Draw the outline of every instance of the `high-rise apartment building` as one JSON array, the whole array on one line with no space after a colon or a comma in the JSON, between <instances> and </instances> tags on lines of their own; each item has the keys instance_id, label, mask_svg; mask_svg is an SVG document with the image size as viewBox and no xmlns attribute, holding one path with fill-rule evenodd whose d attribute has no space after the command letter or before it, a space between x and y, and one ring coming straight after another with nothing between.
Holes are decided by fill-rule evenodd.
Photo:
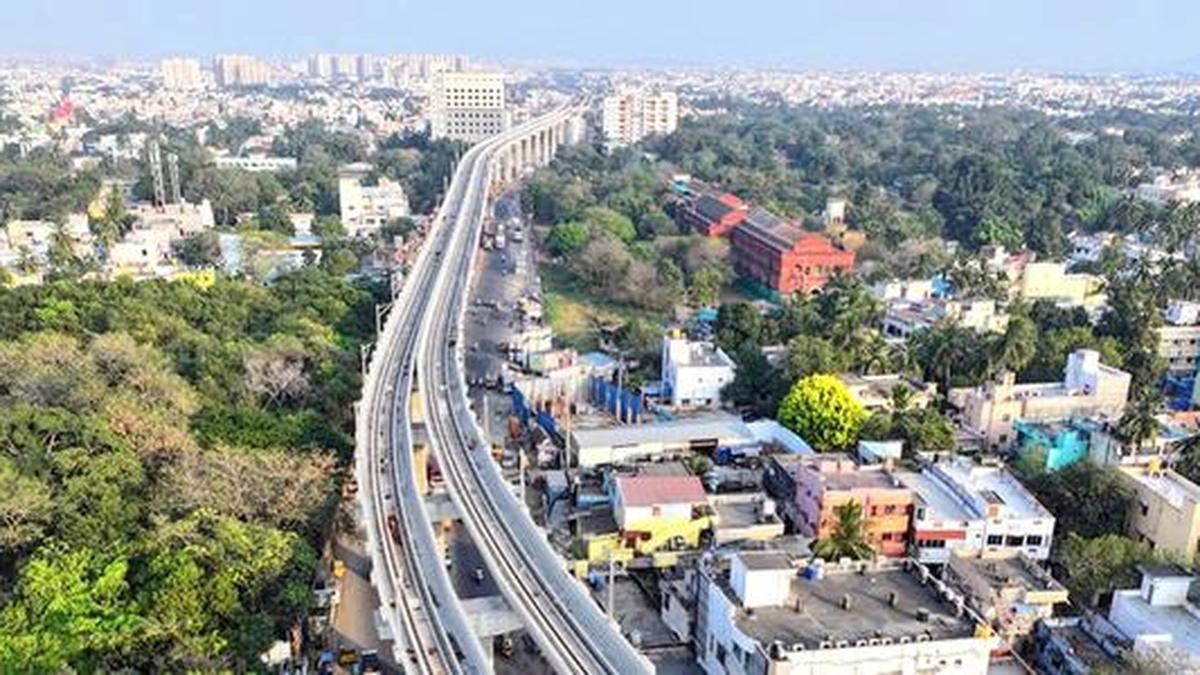
<instances>
[{"instance_id":1,"label":"high-rise apartment building","mask_svg":"<svg viewBox=\"0 0 1200 675\"><path fill-rule=\"evenodd\" d=\"M204 83L202 70L198 60L186 58L173 58L163 60L160 65L161 73L165 87L173 89L194 89L201 88Z\"/></svg>"},{"instance_id":2,"label":"high-rise apartment building","mask_svg":"<svg viewBox=\"0 0 1200 675\"><path fill-rule=\"evenodd\" d=\"M331 79L333 75L333 55L329 54L314 54L308 57L307 66L307 72L310 77L321 79Z\"/></svg>"},{"instance_id":3,"label":"high-rise apartment building","mask_svg":"<svg viewBox=\"0 0 1200 675\"><path fill-rule=\"evenodd\" d=\"M259 86L270 84L271 79L271 69L269 65L251 56L235 54L218 55L214 60L214 71L218 85L224 87Z\"/></svg>"},{"instance_id":4,"label":"high-rise apartment building","mask_svg":"<svg viewBox=\"0 0 1200 675\"><path fill-rule=\"evenodd\" d=\"M503 132L507 124L504 84L502 74L493 72L441 72L434 77L430 106L431 130L433 138L446 138L473 143Z\"/></svg>"},{"instance_id":5,"label":"high-rise apartment building","mask_svg":"<svg viewBox=\"0 0 1200 675\"><path fill-rule=\"evenodd\" d=\"M606 142L610 147L615 147L633 144L650 135L672 133L678 126L678 96L673 92L626 91L603 98L602 126Z\"/></svg>"}]
</instances>

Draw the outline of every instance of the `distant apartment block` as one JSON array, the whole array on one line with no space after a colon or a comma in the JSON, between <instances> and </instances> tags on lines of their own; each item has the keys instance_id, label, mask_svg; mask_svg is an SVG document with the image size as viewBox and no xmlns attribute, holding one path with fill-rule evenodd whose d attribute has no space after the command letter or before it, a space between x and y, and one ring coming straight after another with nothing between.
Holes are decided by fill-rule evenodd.
<instances>
[{"instance_id":1,"label":"distant apartment block","mask_svg":"<svg viewBox=\"0 0 1200 675\"><path fill-rule=\"evenodd\" d=\"M694 342L677 335L668 335L663 339L662 356L663 395L675 408L720 406L721 400L721 390L734 379L736 365L724 351L710 342Z\"/></svg>"},{"instance_id":2,"label":"distant apartment block","mask_svg":"<svg viewBox=\"0 0 1200 675\"><path fill-rule=\"evenodd\" d=\"M339 171L338 181L341 221L348 235L354 237L363 236L375 232L392 221L410 214L409 203L402 186L383 177L379 177L377 185L367 186L362 183L372 169L371 165L359 163L343 166Z\"/></svg>"},{"instance_id":3,"label":"distant apartment block","mask_svg":"<svg viewBox=\"0 0 1200 675\"><path fill-rule=\"evenodd\" d=\"M160 70L165 88L173 89L198 89L204 87L204 76L199 60L187 58L172 58L163 60L160 65Z\"/></svg>"},{"instance_id":4,"label":"distant apartment block","mask_svg":"<svg viewBox=\"0 0 1200 675\"><path fill-rule=\"evenodd\" d=\"M602 131L608 147L619 147L633 144L651 135L668 134L674 132L678 124L678 98L674 92L635 91L622 92L605 97L602 103Z\"/></svg>"},{"instance_id":5,"label":"distant apartment block","mask_svg":"<svg viewBox=\"0 0 1200 675\"><path fill-rule=\"evenodd\" d=\"M1118 469L1123 480L1135 493L1134 502L1130 509L1128 533L1134 539L1145 543L1155 550L1171 552L1190 562L1194 559L1200 545L1200 486L1163 465L1160 460L1151 460L1149 464L1141 466L1123 466Z\"/></svg>"},{"instance_id":6,"label":"distant apartment block","mask_svg":"<svg viewBox=\"0 0 1200 675\"><path fill-rule=\"evenodd\" d=\"M976 622L965 610L965 598L933 578L929 570L917 563L901 565L895 561L832 563L803 569L780 551L744 551L731 555L726 570L716 565L701 565L696 584L694 644L697 662L708 675L843 673L878 675L898 673L930 673L981 674L987 672L990 653L997 641L980 633ZM672 595L663 601L668 607L680 601Z\"/></svg>"},{"instance_id":7,"label":"distant apartment block","mask_svg":"<svg viewBox=\"0 0 1200 675\"><path fill-rule=\"evenodd\" d=\"M503 132L507 127L507 117L503 74L493 72L447 72L437 73L433 78L433 87L430 103L431 134L433 138L444 138L474 143Z\"/></svg>"},{"instance_id":8,"label":"distant apartment block","mask_svg":"<svg viewBox=\"0 0 1200 675\"><path fill-rule=\"evenodd\" d=\"M780 503L782 513L799 535L820 539L829 537L838 524L837 508L849 502L857 502L862 508L864 528L869 542L876 551L885 556L898 557L906 556L910 517L915 501L915 491L897 481L883 465L858 465L846 455L830 454L826 455L778 455L773 457L764 476L764 483L768 490Z\"/></svg>"},{"instance_id":9,"label":"distant apartment block","mask_svg":"<svg viewBox=\"0 0 1200 675\"><path fill-rule=\"evenodd\" d=\"M911 555L925 564L945 564L955 555L1001 558L1021 554L1037 560L1046 560L1049 555L1056 520L1004 466L981 466L964 457L957 460L928 464L917 471L896 469L891 476L916 495L911 524Z\"/></svg>"},{"instance_id":10,"label":"distant apartment block","mask_svg":"<svg viewBox=\"0 0 1200 675\"><path fill-rule=\"evenodd\" d=\"M215 167L219 169L235 169L254 173L291 171L297 169L298 163L295 158L283 157L276 157L261 155L251 155L242 157L228 156L218 156L213 159Z\"/></svg>"},{"instance_id":11,"label":"distant apartment block","mask_svg":"<svg viewBox=\"0 0 1200 675\"><path fill-rule=\"evenodd\" d=\"M1071 418L1077 416L1102 415L1115 419L1121 415L1127 402L1131 377L1129 373L1100 363L1098 351L1080 349L1069 355L1062 382L1016 384L1012 373L1006 373L998 380L978 387L952 390L949 399L962 411L961 424L967 429L980 435L990 447L1007 448L1015 439L1015 425L1018 420L1040 421Z\"/></svg>"},{"instance_id":12,"label":"distant apartment block","mask_svg":"<svg viewBox=\"0 0 1200 675\"><path fill-rule=\"evenodd\" d=\"M701 234L711 237L724 236L745 219L748 213L748 206L732 193L717 194L707 192L679 204L674 216L681 231Z\"/></svg>"},{"instance_id":13,"label":"distant apartment block","mask_svg":"<svg viewBox=\"0 0 1200 675\"><path fill-rule=\"evenodd\" d=\"M214 72L217 85L223 87L245 87L270 85L272 77L272 71L269 65L252 56L236 54L218 55L214 60Z\"/></svg>"},{"instance_id":14,"label":"distant apartment block","mask_svg":"<svg viewBox=\"0 0 1200 675\"><path fill-rule=\"evenodd\" d=\"M796 293L809 294L822 288L830 279L850 272L854 266L855 253L835 247L829 239L821 235L804 231L798 225L783 220L764 210L755 209L730 234L733 264L738 274L786 296Z\"/></svg>"}]
</instances>

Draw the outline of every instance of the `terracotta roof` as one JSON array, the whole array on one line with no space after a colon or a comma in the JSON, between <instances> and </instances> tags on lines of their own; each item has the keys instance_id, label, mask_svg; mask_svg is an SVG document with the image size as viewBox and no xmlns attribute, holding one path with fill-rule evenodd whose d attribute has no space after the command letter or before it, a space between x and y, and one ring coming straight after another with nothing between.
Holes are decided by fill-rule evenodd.
<instances>
[{"instance_id":1,"label":"terracotta roof","mask_svg":"<svg viewBox=\"0 0 1200 675\"><path fill-rule=\"evenodd\" d=\"M670 504L692 504L706 502L706 495L699 477L690 476L620 476L616 478L616 488L621 500L626 506L639 507Z\"/></svg>"}]
</instances>

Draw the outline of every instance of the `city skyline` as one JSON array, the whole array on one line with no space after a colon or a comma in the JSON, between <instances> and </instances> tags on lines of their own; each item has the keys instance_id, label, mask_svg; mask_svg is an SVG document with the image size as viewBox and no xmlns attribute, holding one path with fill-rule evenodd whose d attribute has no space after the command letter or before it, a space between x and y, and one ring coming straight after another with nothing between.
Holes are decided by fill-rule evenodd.
<instances>
[{"instance_id":1,"label":"city skyline","mask_svg":"<svg viewBox=\"0 0 1200 675\"><path fill-rule=\"evenodd\" d=\"M316 52L459 52L502 61L597 67L732 67L827 70L1032 71L1064 73L1200 72L1200 50L1189 40L1188 29L1200 20L1200 6L1172 0L1118 5L1114 0L1066 0L1052 4L1021 0L998 7L980 3L867 1L847 7L825 0L797 4L759 0L738 4L736 17L723 2L700 0L683 8L671 3L639 3L623 0L568 9L549 2L489 3L425 3L358 0L334 15L316 3L273 0L254 2L180 0L167 9L141 0L117 0L103 5L67 0L50 7L22 0L3 10L0 23L0 56L76 58L101 57L143 58L235 52L290 59Z\"/></svg>"}]
</instances>

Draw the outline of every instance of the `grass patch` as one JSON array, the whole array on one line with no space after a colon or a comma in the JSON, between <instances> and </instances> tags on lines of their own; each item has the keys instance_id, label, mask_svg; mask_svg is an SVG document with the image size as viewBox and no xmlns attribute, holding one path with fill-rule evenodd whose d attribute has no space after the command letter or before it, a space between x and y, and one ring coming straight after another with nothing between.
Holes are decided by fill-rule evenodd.
<instances>
[{"instance_id":1,"label":"grass patch","mask_svg":"<svg viewBox=\"0 0 1200 675\"><path fill-rule=\"evenodd\" d=\"M554 332L556 343L582 351L595 349L599 339L597 330L601 325L624 322L634 318L641 318L658 325L665 326L669 317L667 313L650 311L614 302L608 299L594 296L582 287L570 271L559 263L543 263L539 268L542 287L545 320Z\"/></svg>"}]
</instances>

